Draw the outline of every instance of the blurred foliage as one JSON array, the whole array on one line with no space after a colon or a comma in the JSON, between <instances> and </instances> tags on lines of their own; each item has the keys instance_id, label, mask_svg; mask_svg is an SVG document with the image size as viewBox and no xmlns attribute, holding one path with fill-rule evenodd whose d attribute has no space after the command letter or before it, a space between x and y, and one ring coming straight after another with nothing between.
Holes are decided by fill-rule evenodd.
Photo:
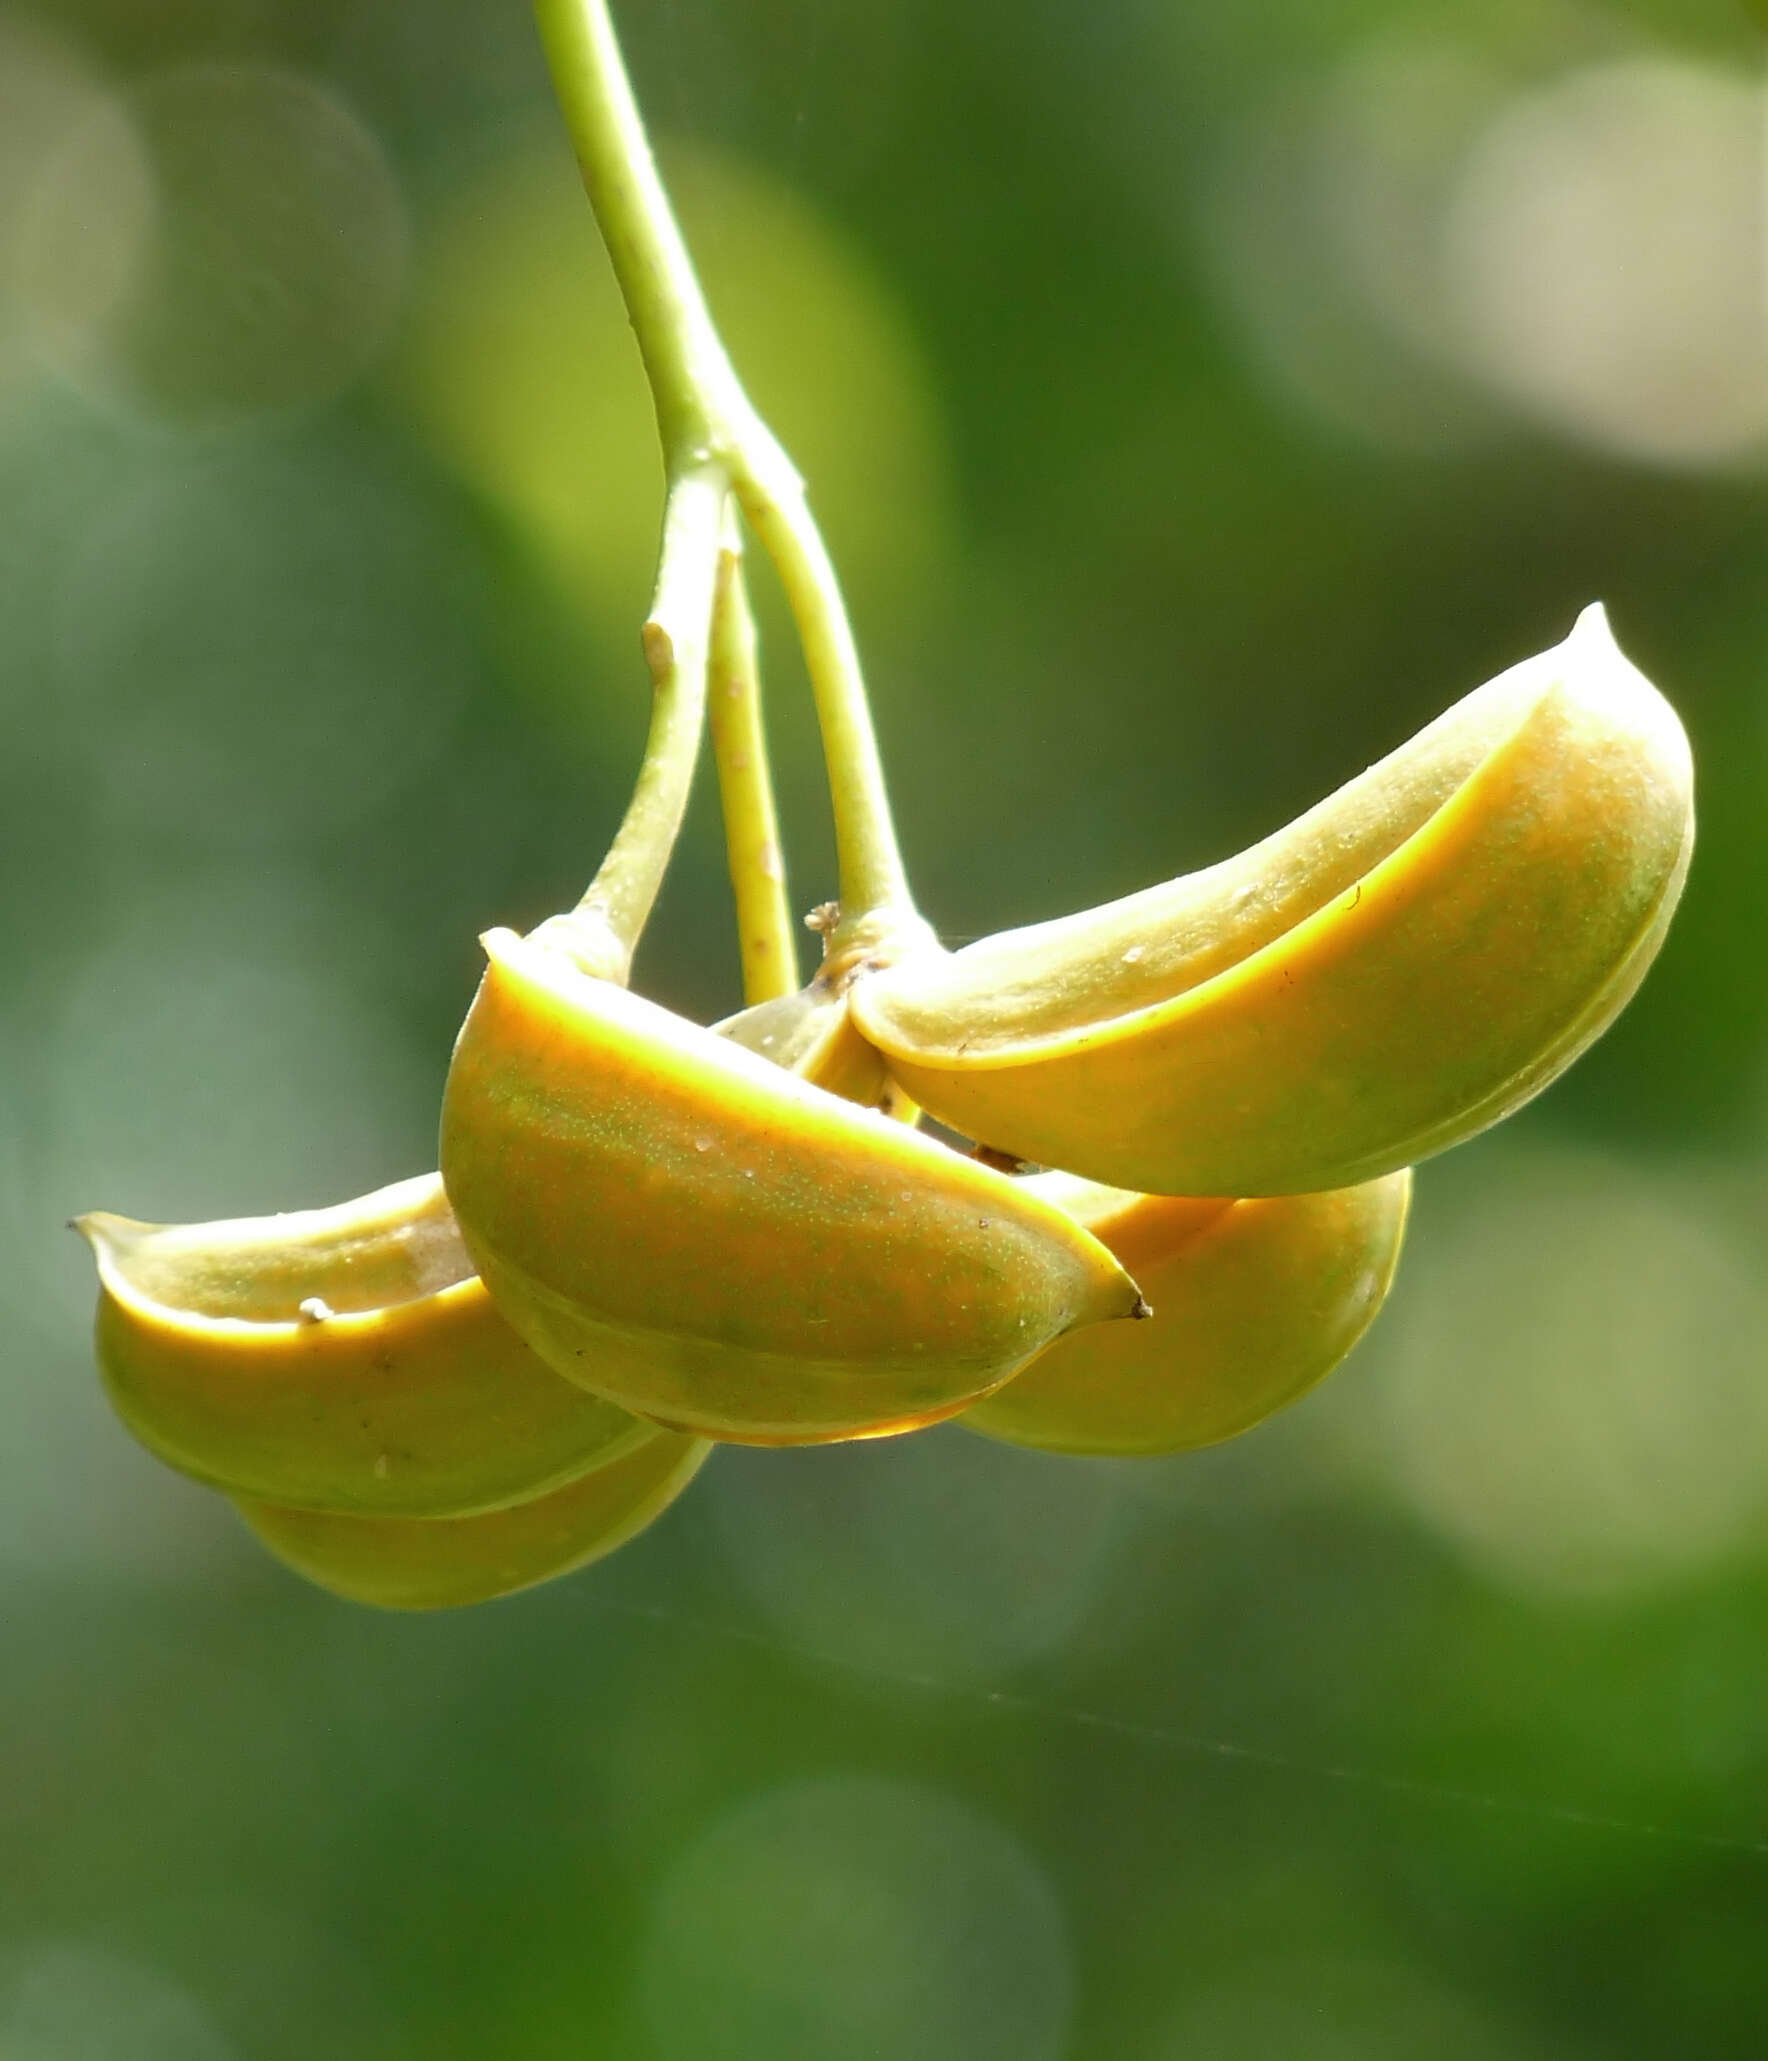
<instances>
[{"instance_id":1,"label":"blurred foliage","mask_svg":"<svg viewBox=\"0 0 1768 2061\"><path fill-rule=\"evenodd\" d=\"M958 1431L816 1455L729 1453L642 1544L577 1581L443 1621L388 1620L311 1595L253 1551L222 1505L137 1454L105 1411L88 1358L89 1266L60 1223L80 1207L188 1217L318 1204L430 1165L436 1095L488 922L528 923L577 893L618 813L646 715L635 633L659 506L641 388L519 0L7 0L0 7L0 840L10 890L0 907L0 1294L15 1340L0 1387L0 1586L10 1636L0 1739L0 2052L41 2061L542 2057L1413 2061L1731 2061L1760 2043L1768 1700L1768 1056L1759 932L1768 769L1768 390L1760 210L1761 22L1741 0L1294 0L1261 6L683 0L621 10L635 73L740 362L809 473L852 593L916 883L949 937L1080 906L1223 854L1293 813L1600 597L1695 737L1703 839L1681 917L1642 996L1590 1059L1511 1130L1426 1170L1393 1308L1335 1382L1233 1447L1173 1461L1088 1466L990 1448ZM716 823L697 807L641 973L649 992L705 1018L737 987ZM797 901L828 894L833 866L801 680L777 602L765 619Z\"/></svg>"}]
</instances>

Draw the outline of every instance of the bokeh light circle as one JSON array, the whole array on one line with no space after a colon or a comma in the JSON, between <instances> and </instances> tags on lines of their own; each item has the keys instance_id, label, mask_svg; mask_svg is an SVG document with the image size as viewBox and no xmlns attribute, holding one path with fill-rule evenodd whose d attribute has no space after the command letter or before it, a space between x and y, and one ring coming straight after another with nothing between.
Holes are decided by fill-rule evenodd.
<instances>
[{"instance_id":1,"label":"bokeh light circle","mask_svg":"<svg viewBox=\"0 0 1768 2061\"><path fill-rule=\"evenodd\" d=\"M1042 1865L999 1826L954 1799L917 1785L875 1778L833 1776L797 1781L740 1803L714 1822L668 1871L657 1898L640 1970L642 2008L663 2061L854 2061L862 2055L925 2061L1054 2061L1065 2052L1073 1998L1072 1953L1064 1914Z\"/></svg>"},{"instance_id":2,"label":"bokeh light circle","mask_svg":"<svg viewBox=\"0 0 1768 2061\"><path fill-rule=\"evenodd\" d=\"M504 512L557 577L561 593L605 622L629 624L648 603L663 482L654 422L632 333L570 159L550 137L491 162L442 209L424 238L417 307L399 389L433 445ZM909 322L862 252L798 194L742 160L663 144L663 171L716 319L751 395L802 471L862 624L915 609L938 578L952 535L951 483L933 386Z\"/></svg>"},{"instance_id":3,"label":"bokeh light circle","mask_svg":"<svg viewBox=\"0 0 1768 2061\"><path fill-rule=\"evenodd\" d=\"M327 951L324 899L304 899L293 881L239 873L226 882L169 881L118 906L115 935L81 955L56 1001L53 1036L44 1047L42 1207L56 1221L99 1206L156 1220L183 1221L323 1205L421 1170L432 1147L429 1069L395 1022ZM78 1270L90 1290L90 1264Z\"/></svg>"},{"instance_id":4,"label":"bokeh light circle","mask_svg":"<svg viewBox=\"0 0 1768 2061\"><path fill-rule=\"evenodd\" d=\"M1247 364L1292 402L1335 430L1400 452L1446 456L1477 444L1491 433L1495 412L1454 362L1455 331L1440 285L1441 212L1463 149L1501 102L1501 82L1476 48L1440 25L1410 25L1370 36L1319 78L1285 81L1249 112L1225 124L1196 197L1195 235L1225 302L1242 329Z\"/></svg>"},{"instance_id":5,"label":"bokeh light circle","mask_svg":"<svg viewBox=\"0 0 1768 2061\"><path fill-rule=\"evenodd\" d=\"M1578 71L1512 103L1477 142L1463 167L1444 230L1444 266L1472 367L1510 398L1556 427L1626 457L1675 464L1704 464L1768 450L1768 93L1743 75L1653 56Z\"/></svg>"},{"instance_id":6,"label":"bokeh light circle","mask_svg":"<svg viewBox=\"0 0 1768 2061\"><path fill-rule=\"evenodd\" d=\"M60 682L77 717L106 824L226 846L264 847L286 839L300 842L363 820L424 774L446 747L449 727L471 686L476 658L457 600L461 557L426 500L389 466L321 449L187 454L139 475L104 498L61 566L55 605Z\"/></svg>"},{"instance_id":7,"label":"bokeh light circle","mask_svg":"<svg viewBox=\"0 0 1768 2061\"><path fill-rule=\"evenodd\" d=\"M796 1648L867 1674L961 1685L985 1682L1059 1646L1083 1622L1133 1528L1136 1507L1121 1466L1009 1449L952 1426L901 1439L868 1441L798 1452L729 1451L697 1491L718 1535L721 1563Z\"/></svg>"},{"instance_id":8,"label":"bokeh light circle","mask_svg":"<svg viewBox=\"0 0 1768 2061\"><path fill-rule=\"evenodd\" d=\"M409 237L404 201L378 140L336 96L298 72L260 64L213 62L163 70L118 95L72 131L42 170L25 204L17 241L16 282L41 351L67 378L94 396L157 419L201 427L311 406L333 397L362 373L385 342L404 293Z\"/></svg>"},{"instance_id":9,"label":"bokeh light circle","mask_svg":"<svg viewBox=\"0 0 1768 2061\"><path fill-rule=\"evenodd\" d=\"M22 1947L0 1960L0 2052L9 2061L233 2061L238 2051L221 2033L197 1998L156 1971L81 1940L47 1939Z\"/></svg>"},{"instance_id":10,"label":"bokeh light circle","mask_svg":"<svg viewBox=\"0 0 1768 2061\"><path fill-rule=\"evenodd\" d=\"M95 73L76 49L41 21L0 8L0 400L36 371L16 293L16 251L25 199L33 192L43 168L73 131L105 110L105 93ZM111 224L92 224L92 234L102 239L110 234Z\"/></svg>"},{"instance_id":11,"label":"bokeh light circle","mask_svg":"<svg viewBox=\"0 0 1768 2061\"><path fill-rule=\"evenodd\" d=\"M1404 1284L1373 1367L1391 1477L1423 1517L1499 1581L1552 1594L1609 1598L1690 1576L1762 1539L1768 1524L1768 1386L1761 1378L1762 1340L1768 1336L1768 1287L1709 1212L1691 1204L1672 1182L1593 1155L1537 1150L1489 1154L1486 1179L1422 1212Z\"/></svg>"}]
</instances>

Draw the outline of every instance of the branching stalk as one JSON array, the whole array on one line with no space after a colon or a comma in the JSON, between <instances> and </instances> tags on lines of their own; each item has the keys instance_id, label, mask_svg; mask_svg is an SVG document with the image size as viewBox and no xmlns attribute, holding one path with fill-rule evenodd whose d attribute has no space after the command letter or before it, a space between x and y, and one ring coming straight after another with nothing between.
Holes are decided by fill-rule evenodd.
<instances>
[{"instance_id":1,"label":"branching stalk","mask_svg":"<svg viewBox=\"0 0 1768 2061\"><path fill-rule=\"evenodd\" d=\"M715 328L657 174L603 0L535 0L541 34L585 184L631 318L652 390L671 488L690 469L728 479L757 535L777 565L800 632L818 713L834 813L843 917L833 948L882 945L892 932L920 926L908 892L857 652L831 563L794 468L741 389Z\"/></svg>"}]
</instances>

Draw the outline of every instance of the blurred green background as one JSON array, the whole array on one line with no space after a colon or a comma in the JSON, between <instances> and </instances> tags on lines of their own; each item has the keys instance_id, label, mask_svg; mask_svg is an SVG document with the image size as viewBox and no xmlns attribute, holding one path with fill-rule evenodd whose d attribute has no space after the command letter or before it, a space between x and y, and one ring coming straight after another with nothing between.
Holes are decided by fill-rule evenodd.
<instances>
[{"instance_id":1,"label":"blurred green background","mask_svg":"<svg viewBox=\"0 0 1768 2061\"><path fill-rule=\"evenodd\" d=\"M1057 1463L946 1431L810 1455L723 1452L660 1526L601 1569L477 1612L403 1621L332 1603L268 1562L218 1500L158 1469L107 1416L89 1358L90 1264L61 1222L79 1208L188 1219L321 1204L433 1165L436 1096L488 923L528 924L578 893L618 815L647 712L637 645L661 496L643 389L519 0L0 0L0 927L0 1288L11 1339L0 1387L0 2055L7 2061L563 2061L1303 2061L1737 2061L1768 2024L1768 1087L1762 826L1768 799L1768 106L1761 25L1739 0L1115 0L635 1L619 10L640 92L735 356L809 477L853 600L916 883L948 939L1078 907L1227 853L1288 817L1599 598L1696 740L1703 844L1663 960L1620 1025L1543 1103L1421 1175L1410 1252L1376 1333L1315 1397L1228 1449L1163 1463ZM715 815L701 795L640 971L647 991L702 1018L733 1007L737 978ZM762 598L796 904L834 890L812 735L777 597Z\"/></svg>"}]
</instances>

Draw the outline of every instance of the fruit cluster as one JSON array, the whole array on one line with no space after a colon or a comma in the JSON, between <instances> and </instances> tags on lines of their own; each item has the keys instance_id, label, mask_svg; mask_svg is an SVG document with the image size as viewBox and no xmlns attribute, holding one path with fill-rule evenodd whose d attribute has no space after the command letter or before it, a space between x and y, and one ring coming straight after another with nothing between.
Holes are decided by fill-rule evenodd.
<instances>
[{"instance_id":1,"label":"fruit cluster","mask_svg":"<svg viewBox=\"0 0 1768 2061\"><path fill-rule=\"evenodd\" d=\"M656 390L670 489L657 598L644 638L656 696L651 745L626 821L583 903L524 938L497 930L442 1103L440 1172L329 1210L188 1228L82 1218L100 1265L99 1361L122 1420L160 1458L228 1494L273 1553L339 1595L406 1609L479 1602L585 1564L626 1541L672 1501L719 1441L779 1445L875 1437L954 1418L989 1436L1064 1453L1163 1454L1230 1438L1305 1391L1344 1357L1376 1315L1397 1266L1415 1161L1462 1141L1537 1094L1616 1017L1654 957L1680 892L1692 844L1691 763L1679 721L1589 609L1564 644L1503 674L1283 830L1233 860L1089 912L944 952L907 899L844 615L796 478L733 384L662 201L599 0L541 0L550 57ZM843 908L819 912L825 958L807 988L792 978L735 525L737 509L780 564L818 692L841 855ZM626 971L676 834L711 680L749 1007L707 1030L629 993ZM978 1147L972 1154L918 1127L923 1111Z\"/></svg>"},{"instance_id":2,"label":"fruit cluster","mask_svg":"<svg viewBox=\"0 0 1768 2061\"><path fill-rule=\"evenodd\" d=\"M1590 614L1565 645L1502 676L1287 829L1236 860L1087 914L944 953L928 941L883 965L867 957L705 1031L582 969L567 918L530 936L488 935L489 969L459 1039L442 1110L442 1172L331 1210L195 1228L83 1218L100 1263L99 1355L119 1414L162 1459L230 1493L272 1550L338 1593L408 1608L478 1600L580 1565L623 1542L671 1501L718 1440L782 1445L897 1433L955 1415L989 1435L1062 1452L1164 1453L1231 1437L1305 1390L1343 1357L1376 1314L1397 1263L1415 1158L1461 1141L1537 1091L1610 1022L1645 972L1676 900L1691 845L1689 761L1679 725ZM947 1123L1072 1171L1015 1176L912 1128L905 1091Z\"/></svg>"}]
</instances>

